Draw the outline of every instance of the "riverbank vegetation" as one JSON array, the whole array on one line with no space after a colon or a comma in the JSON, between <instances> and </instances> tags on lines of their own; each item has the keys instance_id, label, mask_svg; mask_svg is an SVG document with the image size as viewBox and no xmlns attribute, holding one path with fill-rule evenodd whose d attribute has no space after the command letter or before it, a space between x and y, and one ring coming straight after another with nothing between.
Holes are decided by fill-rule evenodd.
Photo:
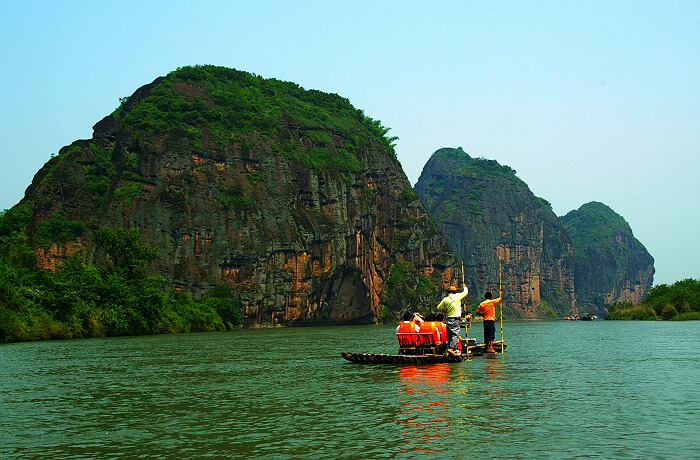
<instances>
[{"instance_id":1,"label":"riverbank vegetation","mask_svg":"<svg viewBox=\"0 0 700 460\"><path fill-rule=\"evenodd\" d=\"M135 228L98 228L93 234L96 247L108 255L109 263L96 266L86 264L82 255L69 256L55 273L36 268L37 255L28 243L23 229L29 215L22 205L0 213L0 343L41 340L83 338L232 329L241 324L240 301L231 289L225 285L214 287L201 301L194 301L188 294L175 292L168 295L164 292L165 278L147 275L145 266L158 256L156 249L140 244L140 231Z\"/></svg>"},{"instance_id":2,"label":"riverbank vegetation","mask_svg":"<svg viewBox=\"0 0 700 460\"><path fill-rule=\"evenodd\" d=\"M662 284L651 288L646 297L640 304L634 304L630 302L618 302L608 306L608 312L604 318L610 320L700 320L700 280L689 278L676 282L672 285Z\"/></svg>"}]
</instances>

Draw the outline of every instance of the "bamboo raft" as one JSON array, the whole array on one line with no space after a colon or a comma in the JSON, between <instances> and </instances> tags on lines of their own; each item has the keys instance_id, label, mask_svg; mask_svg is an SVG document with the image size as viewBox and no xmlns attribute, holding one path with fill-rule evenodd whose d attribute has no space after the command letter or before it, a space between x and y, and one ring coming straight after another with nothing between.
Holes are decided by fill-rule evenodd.
<instances>
[{"instance_id":1,"label":"bamboo raft","mask_svg":"<svg viewBox=\"0 0 700 460\"><path fill-rule=\"evenodd\" d=\"M437 353L435 347L418 346L410 347L399 347L399 354L382 354L342 352L341 355L344 359L355 363L368 364L388 364L411 365L423 365L430 364L460 362L465 361L474 357L486 354L486 349L485 344L476 344L474 339L469 339L470 344L467 348L468 355L464 352L460 355L448 353ZM507 344L499 341L493 343L493 348L498 353L502 353L502 343L504 351L507 347Z\"/></svg>"}]
</instances>

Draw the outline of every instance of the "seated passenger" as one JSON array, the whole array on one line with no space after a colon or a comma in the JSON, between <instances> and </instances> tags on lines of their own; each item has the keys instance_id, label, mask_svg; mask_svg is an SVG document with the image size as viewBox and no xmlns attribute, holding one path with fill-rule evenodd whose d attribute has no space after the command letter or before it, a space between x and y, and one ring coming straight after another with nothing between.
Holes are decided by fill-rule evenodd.
<instances>
[{"instance_id":1,"label":"seated passenger","mask_svg":"<svg viewBox=\"0 0 700 460\"><path fill-rule=\"evenodd\" d=\"M444 322L444 316L441 312L436 315L436 327L439 333L440 340L438 343L438 348L440 352L444 352L447 347L447 335L446 326Z\"/></svg>"},{"instance_id":2,"label":"seated passenger","mask_svg":"<svg viewBox=\"0 0 700 460\"><path fill-rule=\"evenodd\" d=\"M419 327L415 324L413 320L413 316L410 312L406 312L403 316L403 321L396 327L397 338L399 342L400 346L414 346L417 344L419 337L417 334L413 335L407 335L407 334L419 332Z\"/></svg>"},{"instance_id":3,"label":"seated passenger","mask_svg":"<svg viewBox=\"0 0 700 460\"><path fill-rule=\"evenodd\" d=\"M403 316L403 320L399 324L396 329L396 333L403 332L419 332L419 327L414 323L413 319L413 315L409 312L405 312Z\"/></svg>"},{"instance_id":4,"label":"seated passenger","mask_svg":"<svg viewBox=\"0 0 700 460\"><path fill-rule=\"evenodd\" d=\"M413 322L415 323L419 330L420 330L425 321L424 316L417 312L413 314Z\"/></svg>"},{"instance_id":5,"label":"seated passenger","mask_svg":"<svg viewBox=\"0 0 700 460\"><path fill-rule=\"evenodd\" d=\"M441 335L436 321L436 317L433 313L426 316L426 320L420 328L420 332L423 333L431 332L433 336L426 336L421 334L421 340L423 344L428 345L439 345L441 342Z\"/></svg>"},{"instance_id":6,"label":"seated passenger","mask_svg":"<svg viewBox=\"0 0 700 460\"><path fill-rule=\"evenodd\" d=\"M444 316L441 312L436 315L436 325L440 334L440 341L441 343L446 342L447 338L446 333L446 326L444 322Z\"/></svg>"}]
</instances>

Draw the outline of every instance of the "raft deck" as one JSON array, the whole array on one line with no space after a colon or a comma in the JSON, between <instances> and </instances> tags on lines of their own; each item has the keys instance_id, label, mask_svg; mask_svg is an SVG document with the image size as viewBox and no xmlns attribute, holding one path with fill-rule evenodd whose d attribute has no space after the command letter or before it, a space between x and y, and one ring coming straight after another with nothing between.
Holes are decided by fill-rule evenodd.
<instances>
[{"instance_id":1,"label":"raft deck","mask_svg":"<svg viewBox=\"0 0 700 460\"><path fill-rule=\"evenodd\" d=\"M366 364L388 364L415 365L458 362L466 361L468 356L464 352L460 355L455 355L450 353L440 354L433 353L419 354L401 354L402 349L398 349L400 354L382 354L342 352L341 356L345 359L352 362ZM486 354L486 349L483 343L468 347L469 359ZM501 341L492 343L495 351L501 353ZM504 351L507 347L507 344L503 343Z\"/></svg>"}]
</instances>

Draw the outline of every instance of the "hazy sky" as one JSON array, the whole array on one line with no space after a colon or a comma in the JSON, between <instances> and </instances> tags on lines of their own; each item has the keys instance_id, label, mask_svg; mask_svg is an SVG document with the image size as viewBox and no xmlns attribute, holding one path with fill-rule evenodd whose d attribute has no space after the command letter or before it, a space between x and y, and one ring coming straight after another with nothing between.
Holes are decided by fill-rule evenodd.
<instances>
[{"instance_id":1,"label":"hazy sky","mask_svg":"<svg viewBox=\"0 0 700 460\"><path fill-rule=\"evenodd\" d=\"M442 147L463 147L471 156L488 158L513 167L536 195L549 200L558 216L593 200L603 202L624 217L655 260L655 284L700 277L700 34L700 1L478 1L259 1L25 1L1 0L0 15L0 210L16 205L39 168L64 145L92 136L92 126L119 106L119 98L131 95L137 88L183 65L212 64L235 68L347 97L353 105L392 129L389 134L400 137L395 150L410 181L414 185L431 153Z\"/></svg>"}]
</instances>

